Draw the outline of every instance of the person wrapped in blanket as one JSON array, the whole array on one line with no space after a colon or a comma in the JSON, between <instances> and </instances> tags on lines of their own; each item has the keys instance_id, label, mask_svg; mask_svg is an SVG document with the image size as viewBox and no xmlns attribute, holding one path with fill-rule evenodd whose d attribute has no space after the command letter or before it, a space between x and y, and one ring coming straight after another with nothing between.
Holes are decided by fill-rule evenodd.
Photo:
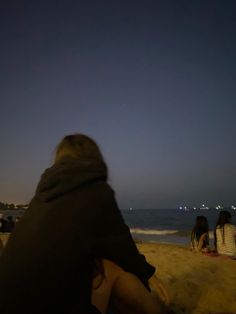
<instances>
[{"instance_id":1,"label":"person wrapped in blanket","mask_svg":"<svg viewBox=\"0 0 236 314\"><path fill-rule=\"evenodd\" d=\"M197 216L196 219L194 227L191 233L191 249L194 251L198 252L202 252L206 253L210 251L209 248L209 227L207 218L204 216Z\"/></svg>"},{"instance_id":2,"label":"person wrapped in blanket","mask_svg":"<svg viewBox=\"0 0 236 314\"><path fill-rule=\"evenodd\" d=\"M17 314L21 312L25 314L70 314L79 313L83 314L100 313L105 314L110 307L114 313L141 313L145 314L168 313L168 297L162 285L156 280L159 287L159 298L154 299L151 294L148 281L154 277L155 270L139 252L117 205L113 191L107 182L108 171L99 147L94 140L83 134L74 134L64 137L57 147L54 164L43 173L29 207L14 229L0 257L0 314Z\"/></svg>"}]
</instances>

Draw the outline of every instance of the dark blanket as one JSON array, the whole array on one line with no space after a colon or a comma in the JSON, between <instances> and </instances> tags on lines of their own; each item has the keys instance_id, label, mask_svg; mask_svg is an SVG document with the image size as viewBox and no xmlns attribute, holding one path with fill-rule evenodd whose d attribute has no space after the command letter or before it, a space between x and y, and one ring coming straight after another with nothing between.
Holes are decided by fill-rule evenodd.
<instances>
[{"instance_id":1,"label":"dark blanket","mask_svg":"<svg viewBox=\"0 0 236 314\"><path fill-rule=\"evenodd\" d=\"M25 314L40 314L55 313L59 314L82 313L90 313L90 293L94 259L100 257L112 260L124 269L137 275L145 285L155 270L138 251L132 239L129 229L125 224L114 197L114 193L107 183L107 173L106 166L101 162L90 160L83 160L65 159L46 170L42 176L37 188L36 193L30 204L29 208L16 226L0 258L0 314L17 314L21 312Z\"/></svg>"}]
</instances>

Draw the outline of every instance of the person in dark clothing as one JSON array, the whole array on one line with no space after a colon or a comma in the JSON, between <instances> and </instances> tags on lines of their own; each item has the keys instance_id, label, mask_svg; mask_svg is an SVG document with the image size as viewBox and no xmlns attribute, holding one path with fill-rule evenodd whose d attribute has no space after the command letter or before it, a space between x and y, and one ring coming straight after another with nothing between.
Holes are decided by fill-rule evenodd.
<instances>
[{"instance_id":1,"label":"person in dark clothing","mask_svg":"<svg viewBox=\"0 0 236 314\"><path fill-rule=\"evenodd\" d=\"M209 252L209 227L207 218L204 216L197 216L196 219L196 221L193 229L191 233L191 246L194 251L199 252Z\"/></svg>"},{"instance_id":2,"label":"person in dark clothing","mask_svg":"<svg viewBox=\"0 0 236 314\"><path fill-rule=\"evenodd\" d=\"M57 147L54 165L44 172L37 187L35 195L30 203L29 207L15 227L5 248L0 259L0 314L15 314L21 312L25 314L56 314L92 313L98 311L91 303L91 292L94 275L94 267L99 260L109 260L124 271L133 274L148 290L148 279L154 274L155 270L138 251L129 231L118 208L113 191L107 182L107 168L97 144L88 136L81 134L67 135Z\"/></svg>"},{"instance_id":3,"label":"person in dark clothing","mask_svg":"<svg viewBox=\"0 0 236 314\"><path fill-rule=\"evenodd\" d=\"M14 228L15 224L12 216L8 216L5 222L5 232L10 233L11 233Z\"/></svg>"},{"instance_id":4,"label":"person in dark clothing","mask_svg":"<svg viewBox=\"0 0 236 314\"><path fill-rule=\"evenodd\" d=\"M0 214L0 233L4 233L5 231L6 219L5 221L4 216L1 212Z\"/></svg>"}]
</instances>

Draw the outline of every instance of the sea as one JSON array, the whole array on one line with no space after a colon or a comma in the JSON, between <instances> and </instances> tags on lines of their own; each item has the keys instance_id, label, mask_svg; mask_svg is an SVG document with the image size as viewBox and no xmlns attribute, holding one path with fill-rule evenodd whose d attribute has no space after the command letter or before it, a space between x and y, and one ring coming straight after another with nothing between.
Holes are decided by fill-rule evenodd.
<instances>
[{"instance_id":1,"label":"sea","mask_svg":"<svg viewBox=\"0 0 236 314\"><path fill-rule=\"evenodd\" d=\"M208 220L210 232L210 244L213 245L213 233L218 217L220 210L212 209L183 210L177 209L129 209L125 210L121 210L122 215L126 223L129 227L133 238L137 241L153 242L172 243L184 245L190 245L190 235L195 222L196 216L202 215L206 217ZM25 212L22 210L8 210L2 211L5 217L11 214L14 218L17 216L21 216ZM232 223L236 225L236 210L230 210L232 217Z\"/></svg>"},{"instance_id":2,"label":"sea","mask_svg":"<svg viewBox=\"0 0 236 314\"><path fill-rule=\"evenodd\" d=\"M210 245L213 245L213 234L220 210L212 209L183 210L177 209L130 209L128 210L122 210L122 214L126 223L130 228L133 238L137 241L171 243L185 245L189 245L191 232L195 223L196 216L204 216L208 219L210 234ZM232 223L236 225L236 210L230 210L232 217Z\"/></svg>"}]
</instances>

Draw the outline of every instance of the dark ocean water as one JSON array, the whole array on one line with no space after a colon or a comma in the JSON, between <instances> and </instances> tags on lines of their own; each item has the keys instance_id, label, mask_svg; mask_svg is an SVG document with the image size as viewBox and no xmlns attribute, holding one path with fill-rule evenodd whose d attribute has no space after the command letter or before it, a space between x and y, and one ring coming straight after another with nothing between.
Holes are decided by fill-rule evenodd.
<instances>
[{"instance_id":1,"label":"dark ocean water","mask_svg":"<svg viewBox=\"0 0 236 314\"><path fill-rule=\"evenodd\" d=\"M220 212L214 209L204 210L191 210L187 211L176 209L150 209L152 210L144 209L135 209L131 210L121 210L126 223L130 227L132 235L135 239L139 239L145 241L160 242L173 243L186 244L190 243L190 234L195 222L196 216L203 215L207 217L210 231L213 231ZM236 224L236 210L230 210L232 217L232 223ZM211 244L213 237L213 233L210 232Z\"/></svg>"},{"instance_id":2,"label":"dark ocean water","mask_svg":"<svg viewBox=\"0 0 236 314\"><path fill-rule=\"evenodd\" d=\"M210 231L214 230L216 222L218 217L219 211L214 209L204 210L191 210L187 211L176 209L134 209L132 210L123 210L121 211L126 223L130 228L132 234L135 239L139 239L144 241L161 242L169 243L188 244L190 243L190 234L195 222L196 216L203 215L207 217L209 224ZM11 214L14 218L20 216L25 212L22 210L8 210L3 212L5 217ZM236 210L230 210L232 217L232 223L236 224ZM210 234L211 241L212 241L213 235L211 231Z\"/></svg>"}]
</instances>

